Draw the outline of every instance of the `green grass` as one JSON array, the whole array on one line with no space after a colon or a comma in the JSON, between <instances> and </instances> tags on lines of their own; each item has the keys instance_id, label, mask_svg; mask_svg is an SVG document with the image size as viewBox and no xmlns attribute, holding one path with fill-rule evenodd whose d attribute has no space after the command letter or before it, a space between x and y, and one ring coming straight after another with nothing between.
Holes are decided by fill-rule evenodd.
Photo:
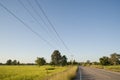
<instances>
[{"instance_id":1,"label":"green grass","mask_svg":"<svg viewBox=\"0 0 120 80\"><path fill-rule=\"evenodd\" d=\"M51 76L60 72L62 72L66 70L67 69L69 68L65 67L56 67L54 68L50 66L40 66L42 67L34 66L0 66L0 80L43 80L47 78L45 77ZM47 74L48 72L48 76Z\"/></svg>"},{"instance_id":2,"label":"green grass","mask_svg":"<svg viewBox=\"0 0 120 80\"><path fill-rule=\"evenodd\" d=\"M96 65L92 65L89 67L102 69L113 71L118 72L120 72L120 65L116 65L108 66Z\"/></svg>"},{"instance_id":3,"label":"green grass","mask_svg":"<svg viewBox=\"0 0 120 80\"><path fill-rule=\"evenodd\" d=\"M104 66L104 69L114 71L116 72L120 72L120 65L115 65L117 66Z\"/></svg>"},{"instance_id":4,"label":"green grass","mask_svg":"<svg viewBox=\"0 0 120 80\"><path fill-rule=\"evenodd\" d=\"M54 75L49 78L48 80L73 80L74 77L75 79L77 68L79 67L75 66L71 66L73 67L70 67L66 70L57 74Z\"/></svg>"},{"instance_id":5,"label":"green grass","mask_svg":"<svg viewBox=\"0 0 120 80\"><path fill-rule=\"evenodd\" d=\"M92 65L89 67L95 68L104 69L104 66L100 65Z\"/></svg>"}]
</instances>

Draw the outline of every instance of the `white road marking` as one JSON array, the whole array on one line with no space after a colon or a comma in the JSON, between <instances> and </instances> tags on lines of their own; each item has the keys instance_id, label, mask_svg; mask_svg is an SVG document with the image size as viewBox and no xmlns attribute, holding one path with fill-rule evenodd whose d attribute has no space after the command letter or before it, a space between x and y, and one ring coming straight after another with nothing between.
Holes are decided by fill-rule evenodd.
<instances>
[{"instance_id":1,"label":"white road marking","mask_svg":"<svg viewBox=\"0 0 120 80\"><path fill-rule=\"evenodd\" d=\"M80 80L82 80L82 72L80 70L80 66L79 68L80 76Z\"/></svg>"}]
</instances>

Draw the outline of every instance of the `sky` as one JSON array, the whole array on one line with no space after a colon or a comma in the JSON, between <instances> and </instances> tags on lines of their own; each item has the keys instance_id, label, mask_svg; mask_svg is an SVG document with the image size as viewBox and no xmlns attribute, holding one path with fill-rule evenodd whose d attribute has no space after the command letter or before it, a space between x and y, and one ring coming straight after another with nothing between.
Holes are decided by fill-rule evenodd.
<instances>
[{"instance_id":1,"label":"sky","mask_svg":"<svg viewBox=\"0 0 120 80\"><path fill-rule=\"evenodd\" d=\"M60 37L64 42L68 49L66 49L64 45L58 37L54 31L44 15L37 4L36 4L35 0L0 0L0 3L3 5L27 25L34 31L38 33L40 36L37 35L29 29L22 23L7 11L0 5L0 62L1 62L5 63L7 59L18 60L24 63L34 63L36 57L44 57L50 63L51 55L55 49L60 51L62 55L66 55L68 59L68 60L75 59L76 61L80 61L80 62L89 60L94 61L99 61L99 58L103 56L108 56L111 54L115 52L119 54L120 52L120 0L37 0L38 2L42 7L42 8L50 21L56 30ZM46 41L50 43L50 44L46 43ZM23 5L20 3L22 1Z\"/></svg>"}]
</instances>

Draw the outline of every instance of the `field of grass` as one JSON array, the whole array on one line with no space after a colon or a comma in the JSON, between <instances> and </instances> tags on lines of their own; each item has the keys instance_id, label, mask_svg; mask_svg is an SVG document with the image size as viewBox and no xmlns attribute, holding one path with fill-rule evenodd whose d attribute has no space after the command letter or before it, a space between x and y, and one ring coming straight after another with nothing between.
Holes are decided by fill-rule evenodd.
<instances>
[{"instance_id":1,"label":"field of grass","mask_svg":"<svg viewBox=\"0 0 120 80\"><path fill-rule=\"evenodd\" d=\"M47 80L73 80L74 77L75 79L77 68L79 67L75 66L72 66L74 67L71 67L64 71L55 75L54 75L50 78Z\"/></svg>"},{"instance_id":2,"label":"field of grass","mask_svg":"<svg viewBox=\"0 0 120 80\"><path fill-rule=\"evenodd\" d=\"M96 65L92 65L89 67L102 69L113 71L118 72L120 72L120 65L116 65L108 66Z\"/></svg>"},{"instance_id":3,"label":"field of grass","mask_svg":"<svg viewBox=\"0 0 120 80\"><path fill-rule=\"evenodd\" d=\"M100 65L92 65L89 67L95 68L104 69L104 66Z\"/></svg>"},{"instance_id":4,"label":"field of grass","mask_svg":"<svg viewBox=\"0 0 120 80\"><path fill-rule=\"evenodd\" d=\"M0 66L0 80L43 80L47 77L55 74L66 70L67 69L69 68L67 67L54 67L56 68L49 66L40 66L42 67L34 66ZM46 69L47 67L47 71Z\"/></svg>"},{"instance_id":5,"label":"field of grass","mask_svg":"<svg viewBox=\"0 0 120 80\"><path fill-rule=\"evenodd\" d=\"M116 72L120 72L120 65L115 65L117 66L104 66L104 69L114 71Z\"/></svg>"}]
</instances>

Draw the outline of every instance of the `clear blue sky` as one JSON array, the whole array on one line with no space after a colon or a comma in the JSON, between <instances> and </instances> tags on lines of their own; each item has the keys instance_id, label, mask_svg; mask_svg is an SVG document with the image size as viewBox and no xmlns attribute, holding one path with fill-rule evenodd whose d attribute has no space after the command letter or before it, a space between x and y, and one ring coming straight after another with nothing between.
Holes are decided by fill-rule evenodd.
<instances>
[{"instance_id":1,"label":"clear blue sky","mask_svg":"<svg viewBox=\"0 0 120 80\"><path fill-rule=\"evenodd\" d=\"M34 0L29 0L35 9L41 16L43 18L47 25L47 27L45 26L39 17L33 10L26 0L21 0L24 4L25 6L39 22L40 24L37 23L28 13L24 8L18 1L19 0L0 0L0 2L32 28L33 30L37 32L54 46L55 47L52 47L47 44L37 36L28 29L20 22L14 17L8 13L5 9L0 6L0 62L6 62L7 59L16 59L21 61L19 62L34 62L37 56L38 57L45 57L46 61L50 61L50 57L52 53L56 49L60 51L62 55L66 55L69 59L70 60L71 59L71 55L78 61L84 61L89 60L94 61L98 61L100 57L105 56L109 56L110 54L115 52L120 53L120 0L38 0L47 15L59 34L70 50L70 52L68 52L58 38L56 40L55 34L50 27L50 25L48 24L46 19L36 4ZM49 30L47 34L45 30Z\"/></svg>"}]
</instances>

